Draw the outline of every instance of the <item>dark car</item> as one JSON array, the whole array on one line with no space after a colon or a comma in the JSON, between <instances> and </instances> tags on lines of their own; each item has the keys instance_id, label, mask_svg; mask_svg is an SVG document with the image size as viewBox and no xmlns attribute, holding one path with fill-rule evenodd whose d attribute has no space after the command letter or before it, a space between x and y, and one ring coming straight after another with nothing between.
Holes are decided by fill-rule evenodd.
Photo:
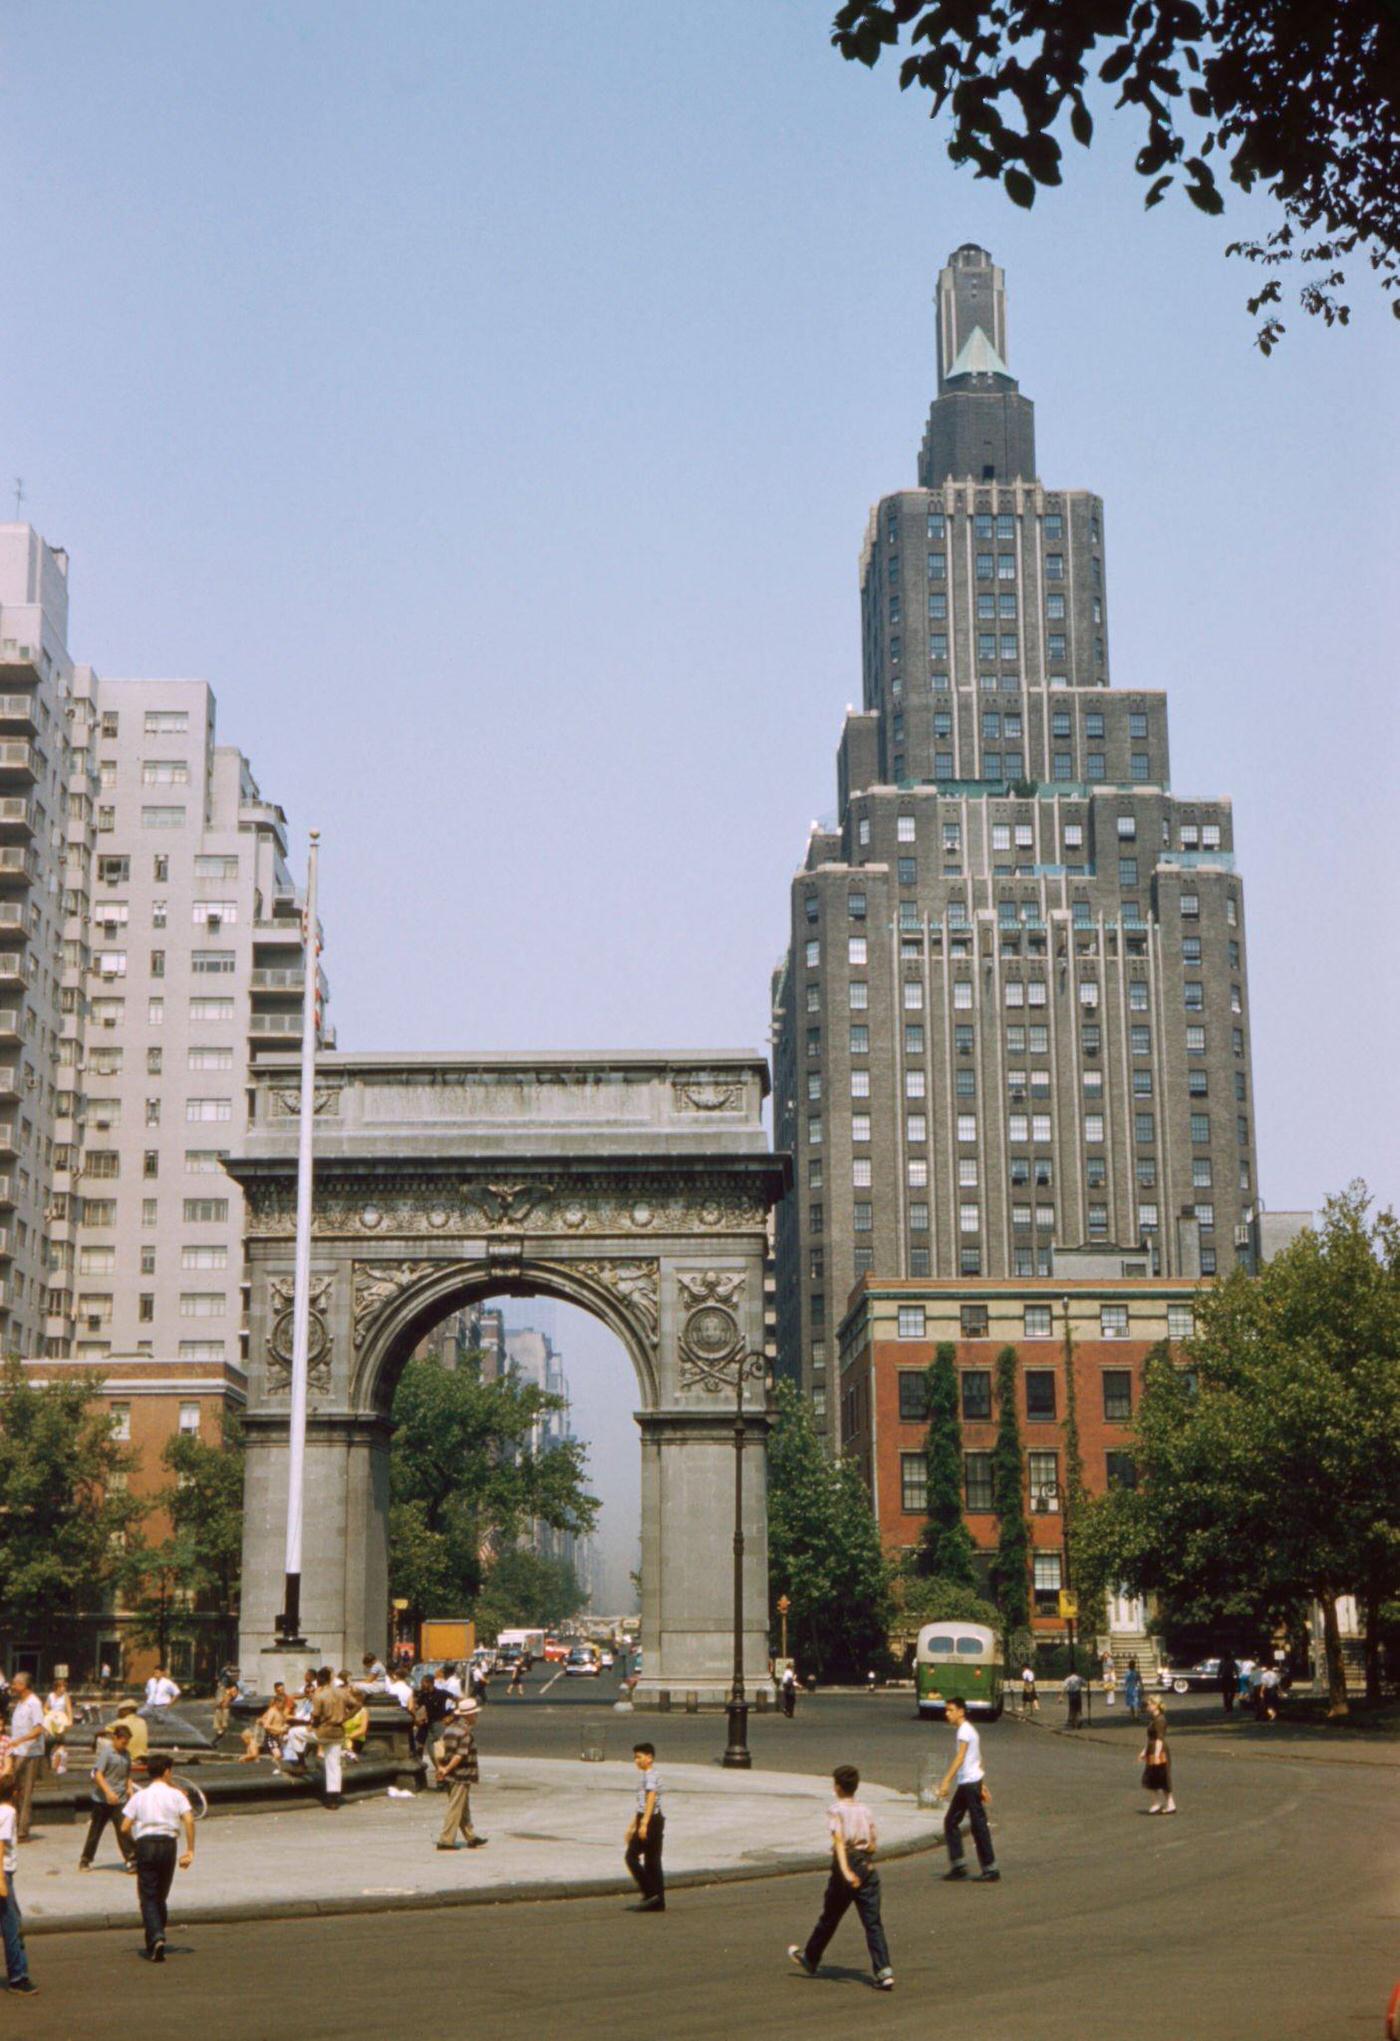
<instances>
[{"instance_id":1,"label":"dark car","mask_svg":"<svg viewBox=\"0 0 1400 2041\"><path fill-rule=\"evenodd\" d=\"M1180 1695L1195 1691L1218 1691L1220 1687L1220 1658L1210 1658L1187 1668L1161 1668L1160 1685Z\"/></svg>"}]
</instances>

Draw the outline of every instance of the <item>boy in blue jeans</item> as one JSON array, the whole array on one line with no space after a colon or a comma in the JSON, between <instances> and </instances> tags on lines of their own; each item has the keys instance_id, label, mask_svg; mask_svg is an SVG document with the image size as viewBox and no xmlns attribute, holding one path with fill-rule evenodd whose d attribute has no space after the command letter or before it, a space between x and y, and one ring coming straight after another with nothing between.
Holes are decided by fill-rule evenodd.
<instances>
[{"instance_id":1,"label":"boy in blue jeans","mask_svg":"<svg viewBox=\"0 0 1400 2041\"><path fill-rule=\"evenodd\" d=\"M39 1989L29 1977L22 1931L22 1919L14 1882L17 1853L17 1816L14 1801L14 1779L0 1776L0 1934L3 1938L6 1972L10 1991L32 1996Z\"/></svg>"},{"instance_id":2,"label":"boy in blue jeans","mask_svg":"<svg viewBox=\"0 0 1400 2041\"><path fill-rule=\"evenodd\" d=\"M827 1812L832 1848L832 1866L820 1917L804 1948L790 1944L788 1955L807 1976L815 1975L822 1955L849 1907L855 1906L864 1929L877 1989L893 1990L894 1980L881 1918L880 1880L874 1865L877 1830L869 1807L855 1798L860 1780L855 1766L839 1766L832 1775L837 1797Z\"/></svg>"}]
</instances>

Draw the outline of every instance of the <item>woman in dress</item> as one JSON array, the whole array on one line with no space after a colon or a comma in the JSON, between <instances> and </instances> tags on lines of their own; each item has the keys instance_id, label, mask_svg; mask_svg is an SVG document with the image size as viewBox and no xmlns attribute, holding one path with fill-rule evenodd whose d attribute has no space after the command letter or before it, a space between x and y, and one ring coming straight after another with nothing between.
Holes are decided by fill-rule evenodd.
<instances>
[{"instance_id":1,"label":"woman in dress","mask_svg":"<svg viewBox=\"0 0 1400 2041\"><path fill-rule=\"evenodd\" d=\"M1165 1713L1160 1702L1152 1702L1149 1707L1146 1743L1139 1755L1143 1765L1141 1785L1152 1793L1153 1800L1146 1812L1151 1815L1174 1814L1177 1810L1172 1791L1170 1754L1167 1742Z\"/></svg>"}]
</instances>

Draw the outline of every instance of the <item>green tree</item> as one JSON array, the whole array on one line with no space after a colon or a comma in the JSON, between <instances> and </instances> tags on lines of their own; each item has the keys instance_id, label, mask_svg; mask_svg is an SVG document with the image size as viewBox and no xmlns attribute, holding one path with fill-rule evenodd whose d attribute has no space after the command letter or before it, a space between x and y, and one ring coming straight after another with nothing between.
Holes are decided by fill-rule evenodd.
<instances>
[{"instance_id":1,"label":"green tree","mask_svg":"<svg viewBox=\"0 0 1400 2041\"><path fill-rule=\"evenodd\" d=\"M997 1359L998 1430L992 1458L993 1505L998 1519L998 1541L991 1571L991 1582L1004 1638L1028 1629L1030 1621L1029 1573L1031 1539L1025 1504L1022 1439L1017 1408L1017 1352L1012 1346L1003 1347Z\"/></svg>"},{"instance_id":2,"label":"green tree","mask_svg":"<svg viewBox=\"0 0 1400 2041\"><path fill-rule=\"evenodd\" d=\"M926 1513L918 1550L918 1569L924 1576L973 1588L978 1585L973 1544L963 1516L963 1460L955 1347L946 1341L937 1346L934 1360L925 1372L927 1427L924 1448L926 1475Z\"/></svg>"},{"instance_id":3,"label":"green tree","mask_svg":"<svg viewBox=\"0 0 1400 2041\"><path fill-rule=\"evenodd\" d=\"M895 1571L892 1587L896 1612L895 1629L910 1645L922 1625L941 1620L982 1624L994 1630L1003 1627L998 1609L984 1598L975 1587L941 1578L926 1577L918 1571L916 1553L905 1554Z\"/></svg>"},{"instance_id":4,"label":"green tree","mask_svg":"<svg viewBox=\"0 0 1400 2041\"><path fill-rule=\"evenodd\" d=\"M1105 1591L1107 1582L1102 1561L1085 1537L1089 1494L1085 1480L1079 1424L1077 1366L1073 1335L1067 1317L1063 1337L1066 1407L1064 1434L1065 1483L1062 1507L1067 1589L1072 1587L1079 1609L1079 1637L1093 1639L1106 1628Z\"/></svg>"},{"instance_id":5,"label":"green tree","mask_svg":"<svg viewBox=\"0 0 1400 2041\"><path fill-rule=\"evenodd\" d=\"M144 1512L145 1505L124 1492L121 1481L132 1465L132 1455L113 1438L110 1417L91 1403L101 1382L52 1381L38 1386L28 1381L19 1359L10 1358L0 1376L0 1630L36 1637L47 1651L68 1620L99 1605L117 1577L124 1541Z\"/></svg>"},{"instance_id":6,"label":"green tree","mask_svg":"<svg viewBox=\"0 0 1400 2041\"><path fill-rule=\"evenodd\" d=\"M1147 130L1134 167L1150 184L1145 205L1156 205L1178 179L1199 211L1223 212L1218 171L1246 192L1262 186L1282 208L1282 223L1262 241L1232 243L1228 249L1268 269L1301 264L1300 304L1328 322L1346 322L1350 310L1338 297L1350 264L1368 263L1389 292L1400 286L1400 181L1393 172L1400 55L1400 13L1393 1L1243 0L844 0L834 19L832 40L844 56L871 66L909 34L900 82L929 92L932 117L948 116L947 154L980 177L998 179L1015 204L1029 208L1040 189L1061 184L1063 132L1087 149L1094 135L1091 97L1116 85L1118 108L1133 108ZM1252 315L1265 311L1257 342L1267 354L1281 334L1281 280L1275 275L1248 304Z\"/></svg>"},{"instance_id":7,"label":"green tree","mask_svg":"<svg viewBox=\"0 0 1400 2041\"><path fill-rule=\"evenodd\" d=\"M884 1657L891 1613L890 1576L869 1496L853 1461L829 1458L816 1431L808 1401L788 1382L776 1391L776 1414L768 1449L769 1575L770 1621L776 1630L775 1602L785 1593L790 1599L789 1644L801 1670L827 1680L858 1677Z\"/></svg>"},{"instance_id":8,"label":"green tree","mask_svg":"<svg viewBox=\"0 0 1400 2041\"><path fill-rule=\"evenodd\" d=\"M1294 1623L1309 1600L1322 1604L1330 1712L1344 1714L1348 1703L1335 1600L1353 1593L1367 1615L1368 1639L1378 1634L1386 1603L1400 1591L1400 1229L1388 1211L1372 1221L1364 1185L1329 1200L1319 1229L1305 1231L1252 1278L1238 1271L1197 1300L1197 1332L1184 1348L1185 1371L1162 1350L1150 1360L1136 1427L1139 1485L1112 1493L1086 1510L1085 1540L1133 1589L1158 1591L1181 1619L1236 1626L1263 1618ZM1369 1684L1378 1682L1378 1655L1368 1649Z\"/></svg>"},{"instance_id":9,"label":"green tree","mask_svg":"<svg viewBox=\"0 0 1400 2041\"><path fill-rule=\"evenodd\" d=\"M395 1430L391 1453L390 1567L391 1593L407 1600L414 1623L428 1616L467 1613L481 1593L489 1554L512 1546L532 1521L575 1534L589 1530L600 1506L586 1488L586 1450L575 1440L535 1446L538 1420L563 1408L562 1398L511 1380L483 1382L473 1369L445 1369L432 1359L410 1362L400 1382L393 1406Z\"/></svg>"},{"instance_id":10,"label":"green tree","mask_svg":"<svg viewBox=\"0 0 1400 2041\"><path fill-rule=\"evenodd\" d=\"M490 1564L472 1610L480 1638L494 1638L503 1627L539 1627L555 1629L583 1609L587 1598L570 1564L557 1558L545 1557L528 1548L512 1548L499 1554Z\"/></svg>"}]
</instances>

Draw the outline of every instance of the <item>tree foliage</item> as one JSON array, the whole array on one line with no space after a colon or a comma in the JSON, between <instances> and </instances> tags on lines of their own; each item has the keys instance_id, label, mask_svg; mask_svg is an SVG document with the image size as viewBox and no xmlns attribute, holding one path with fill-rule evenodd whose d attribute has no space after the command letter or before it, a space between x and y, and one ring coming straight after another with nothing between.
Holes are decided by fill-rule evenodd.
<instances>
[{"instance_id":1,"label":"tree foliage","mask_svg":"<svg viewBox=\"0 0 1400 2041\"><path fill-rule=\"evenodd\" d=\"M1040 189L1061 184L1064 133L1087 149L1095 134L1091 96L1116 86L1116 106L1133 110L1145 134L1135 162L1151 208L1177 183L1200 212L1216 216L1224 210L1221 175L1246 192L1261 188L1274 196L1284 219L1264 240L1231 243L1229 250L1273 271L1293 261L1302 267L1299 303L1328 322L1346 322L1350 309L1338 296L1355 261L1367 261L1390 293L1400 287L1400 180L1396 177L1395 140L1400 83L1400 12L1392 0L845 0L834 18L832 40L844 56L871 66L908 36L899 82L930 93L933 117L949 114L948 156L998 181L1016 205L1031 207ZM1275 274L1248 303L1266 354L1281 336L1282 279Z\"/></svg>"},{"instance_id":2,"label":"tree foliage","mask_svg":"<svg viewBox=\"0 0 1400 2041\"><path fill-rule=\"evenodd\" d=\"M977 1584L973 1542L964 1520L963 1493L963 1460L955 1350L951 1342L938 1344L933 1361L925 1372L927 1427L924 1449L926 1469L926 1513L918 1550L918 1569L924 1576L975 1588Z\"/></svg>"},{"instance_id":3,"label":"tree foliage","mask_svg":"<svg viewBox=\"0 0 1400 2041\"><path fill-rule=\"evenodd\" d=\"M412 1620L468 1612L481 1592L490 1555L513 1545L533 1519L556 1530L583 1533L593 1525L600 1505L586 1488L586 1450L573 1439L536 1448L534 1441L538 1419L563 1407L562 1399L529 1384L506 1381L483 1382L472 1368L445 1369L431 1358L410 1362L400 1382L393 1406L395 1431L391 1452L390 1564L391 1593L408 1601Z\"/></svg>"},{"instance_id":4,"label":"tree foliage","mask_svg":"<svg viewBox=\"0 0 1400 2041\"><path fill-rule=\"evenodd\" d=\"M488 1567L473 1609L479 1639L493 1640L502 1628L521 1626L554 1629L581 1611L587 1597L572 1567L564 1560L543 1556L529 1548L513 1548L500 1553Z\"/></svg>"},{"instance_id":5,"label":"tree foliage","mask_svg":"<svg viewBox=\"0 0 1400 2041\"><path fill-rule=\"evenodd\" d=\"M919 1628L926 1624L940 1620L981 1624L996 1631L1004 1626L998 1608L986 1600L977 1589L962 1582L923 1576L913 1564L903 1563L896 1568L893 1586L896 1616L895 1631L912 1641Z\"/></svg>"},{"instance_id":6,"label":"tree foliage","mask_svg":"<svg viewBox=\"0 0 1400 2041\"><path fill-rule=\"evenodd\" d=\"M776 1391L776 1420L770 1435L768 1457L769 1581L770 1612L782 1594L789 1596L788 1643L801 1671L826 1680L859 1677L884 1656L891 1612L890 1575L869 1496L853 1461L829 1458L817 1433L809 1404L791 1384L784 1382Z\"/></svg>"},{"instance_id":7,"label":"tree foliage","mask_svg":"<svg viewBox=\"0 0 1400 2041\"><path fill-rule=\"evenodd\" d=\"M1031 1542L1025 1503L1022 1443L1017 1406L1017 1355L1014 1347L1006 1346L997 1357L998 1430L992 1458L993 1505L998 1519L998 1541L991 1571L991 1582L1004 1637L1028 1629L1030 1621L1029 1573Z\"/></svg>"},{"instance_id":8,"label":"tree foliage","mask_svg":"<svg viewBox=\"0 0 1400 2041\"><path fill-rule=\"evenodd\" d=\"M1328 1201L1320 1228L1306 1230L1252 1279L1239 1271L1198 1298L1196 1334L1184 1347L1185 1372L1164 1349L1150 1358L1136 1428L1140 1484L1105 1496L1084 1512L1084 1542L1132 1588L1163 1594L1180 1618L1223 1626L1241 1643L1254 1643L1264 1623L1296 1623L1304 1605L1315 1597L1329 1613L1325 1641L1331 1707L1345 1712L1345 1681L1335 1617L1336 1597L1354 1593L1373 1633L1386 1602L1400 1592L1400 1228L1388 1212L1371 1221L1364 1185Z\"/></svg>"},{"instance_id":9,"label":"tree foliage","mask_svg":"<svg viewBox=\"0 0 1400 2041\"><path fill-rule=\"evenodd\" d=\"M125 1539L146 1507L121 1489L120 1480L132 1466L132 1455L114 1439L109 1415L92 1404L101 1383L62 1380L36 1385L27 1380L21 1362L11 1358L0 1377L0 1629L48 1640L63 1620L98 1604L116 1577Z\"/></svg>"}]
</instances>

